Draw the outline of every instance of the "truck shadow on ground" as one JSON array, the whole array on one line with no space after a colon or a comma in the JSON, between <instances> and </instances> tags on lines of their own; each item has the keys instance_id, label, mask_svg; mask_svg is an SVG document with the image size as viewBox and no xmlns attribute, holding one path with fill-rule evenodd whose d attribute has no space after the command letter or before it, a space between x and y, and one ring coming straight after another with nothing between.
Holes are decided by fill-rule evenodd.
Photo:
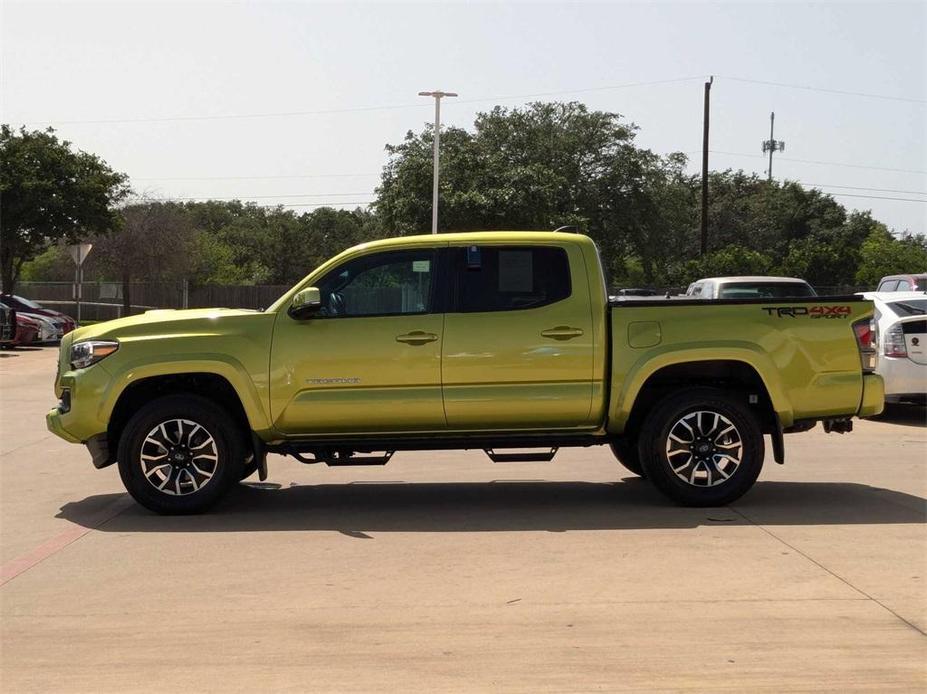
<instances>
[{"instance_id":1,"label":"truck shadow on ground","mask_svg":"<svg viewBox=\"0 0 927 694\"><path fill-rule=\"evenodd\" d=\"M124 494L98 495L64 505L57 517L104 532L218 532L277 531L336 531L354 537L366 537L369 532L454 532L684 529L710 525L804 525L927 524L927 499L900 492L853 483L758 482L752 491L731 507L696 509L672 506L641 479L631 478L615 483L523 481L472 483L359 483L290 486L242 484L207 515L162 518L130 502ZM108 507L117 508L113 515L100 512Z\"/></svg>"},{"instance_id":2,"label":"truck shadow on ground","mask_svg":"<svg viewBox=\"0 0 927 694\"><path fill-rule=\"evenodd\" d=\"M871 419L884 423L908 426L927 428L927 407L919 405L897 404L886 404L883 413Z\"/></svg>"}]
</instances>

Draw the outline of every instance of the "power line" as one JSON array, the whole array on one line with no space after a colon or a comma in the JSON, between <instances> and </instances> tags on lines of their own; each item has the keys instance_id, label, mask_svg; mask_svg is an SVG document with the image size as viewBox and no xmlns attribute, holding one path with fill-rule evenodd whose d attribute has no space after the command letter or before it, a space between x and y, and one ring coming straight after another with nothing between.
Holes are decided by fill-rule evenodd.
<instances>
[{"instance_id":1,"label":"power line","mask_svg":"<svg viewBox=\"0 0 927 694\"><path fill-rule=\"evenodd\" d=\"M368 207L375 201L328 201L330 202L308 203L289 203L267 204L260 204L257 206L266 207L306 207L310 208L325 207L352 206ZM181 200L176 198L163 198L161 202L175 202ZM247 203L250 200L238 198L243 202ZM206 202L210 199L203 199L198 202ZM196 202L196 200L185 199L188 201Z\"/></svg>"},{"instance_id":2,"label":"power line","mask_svg":"<svg viewBox=\"0 0 927 694\"><path fill-rule=\"evenodd\" d=\"M389 110L421 108L423 103L415 103L365 106L299 111L267 112L236 114L199 115L106 119L25 121L29 124L36 125L120 124L125 123L153 123L162 122L249 119L322 115ZM701 79L701 77L684 77L671 79L636 82L577 89L503 96L494 96L459 101L456 103L475 103L583 93L683 82Z\"/></svg>"},{"instance_id":3,"label":"power line","mask_svg":"<svg viewBox=\"0 0 927 694\"><path fill-rule=\"evenodd\" d=\"M272 195L230 195L208 196L172 197L168 199L174 201L197 201L220 200L249 199L263 199L303 197L339 197L368 196L374 194L365 192L354 192L352 193L335 193L313 194L302 194L296 193L292 194Z\"/></svg>"},{"instance_id":4,"label":"power line","mask_svg":"<svg viewBox=\"0 0 927 694\"><path fill-rule=\"evenodd\" d=\"M823 188L833 188L853 190L861 190L879 192L887 192L920 195L927 195L927 191L918 191L894 189L889 189L866 187L829 184L823 184L800 181L794 181L797 183L807 186Z\"/></svg>"},{"instance_id":5,"label":"power line","mask_svg":"<svg viewBox=\"0 0 927 694\"><path fill-rule=\"evenodd\" d=\"M165 122L250 119L326 115L347 113L420 108L421 104L410 104L389 105L353 107L304 111L274 112L235 114L199 115L179 116L108 119L70 120L40 121L26 121L27 124L38 125L68 125L101 124L154 123Z\"/></svg>"},{"instance_id":6,"label":"power line","mask_svg":"<svg viewBox=\"0 0 927 694\"><path fill-rule=\"evenodd\" d=\"M156 201L161 202L231 202L238 201L246 203L256 199L260 199L286 197L296 197L294 196L246 196L225 197L171 197L157 198ZM374 204L375 200L355 201L329 200L324 202L302 203L270 203L263 206L304 207L321 207L354 205L367 206Z\"/></svg>"},{"instance_id":7,"label":"power line","mask_svg":"<svg viewBox=\"0 0 927 694\"><path fill-rule=\"evenodd\" d=\"M52 125L148 123L183 121L227 120L293 117L421 108L422 103L407 103L307 110L229 114L198 115L151 117L51 120L30 120L25 122L34 125ZM667 79L632 82L584 88L506 95L502 95L460 100L456 103L466 104L588 93L646 86L681 83L703 79L702 75ZM923 104L927 103L925 99L844 90L731 76L724 76L723 79L739 82L834 94Z\"/></svg>"},{"instance_id":8,"label":"power line","mask_svg":"<svg viewBox=\"0 0 927 694\"><path fill-rule=\"evenodd\" d=\"M356 177L365 177L380 176L379 172L375 173L340 173L318 174L286 175L233 176L177 177L142 177L130 176L131 179L137 181L185 181L208 180L242 180L265 179L288 179Z\"/></svg>"},{"instance_id":9,"label":"power line","mask_svg":"<svg viewBox=\"0 0 927 694\"><path fill-rule=\"evenodd\" d=\"M358 201L354 202L346 202L324 203L304 203L280 204L281 207L333 207L337 205L343 206L352 205L356 206L367 207L371 205L372 201Z\"/></svg>"},{"instance_id":10,"label":"power line","mask_svg":"<svg viewBox=\"0 0 927 694\"><path fill-rule=\"evenodd\" d=\"M785 157L779 157L779 161L789 161L801 163L828 165L864 169L888 171L896 172L920 174L927 174L927 171L866 165L861 165L839 162L800 159ZM748 157L753 158L765 156L760 154L711 150L711 153L724 155Z\"/></svg>"},{"instance_id":11,"label":"power line","mask_svg":"<svg viewBox=\"0 0 927 694\"><path fill-rule=\"evenodd\" d=\"M829 195L836 197L848 197L861 198L876 199L911 202L927 203L927 200L920 199L904 198L881 196L841 193L826 193Z\"/></svg>"},{"instance_id":12,"label":"power line","mask_svg":"<svg viewBox=\"0 0 927 694\"><path fill-rule=\"evenodd\" d=\"M460 99L455 102L458 104L463 104L510 100L585 93L655 85L687 82L704 79L702 77L686 77L670 79L627 83L580 89L501 96L487 97L475 99Z\"/></svg>"},{"instance_id":13,"label":"power line","mask_svg":"<svg viewBox=\"0 0 927 694\"><path fill-rule=\"evenodd\" d=\"M721 78L739 82L758 84L787 88L849 96L853 96L916 103L927 103L927 99L914 98L872 93L850 91L803 85L776 82L746 78L727 76L721 76Z\"/></svg>"}]
</instances>

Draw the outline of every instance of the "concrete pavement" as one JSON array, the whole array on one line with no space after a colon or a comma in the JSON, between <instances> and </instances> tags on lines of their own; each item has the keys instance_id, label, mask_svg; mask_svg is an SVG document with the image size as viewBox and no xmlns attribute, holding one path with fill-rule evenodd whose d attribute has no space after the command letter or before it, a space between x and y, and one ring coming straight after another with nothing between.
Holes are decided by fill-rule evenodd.
<instances>
[{"instance_id":1,"label":"concrete pavement","mask_svg":"<svg viewBox=\"0 0 927 694\"><path fill-rule=\"evenodd\" d=\"M606 448L565 450L548 464L492 464L478 452L400 453L384 468L332 469L272 456L268 483L243 485L209 516L160 518L127 501L114 467L96 472L83 448L68 445L45 432L43 414L53 403L54 349L0 353L0 557L7 581L0 589L0 688L4 691L124 692L131 691L625 691L914 691L927 689L927 534L927 432L924 408L900 409L880 421L857 422L857 431L844 437L816 431L787 438L787 465L768 462L755 489L730 508L676 508L617 465Z\"/></svg>"}]
</instances>

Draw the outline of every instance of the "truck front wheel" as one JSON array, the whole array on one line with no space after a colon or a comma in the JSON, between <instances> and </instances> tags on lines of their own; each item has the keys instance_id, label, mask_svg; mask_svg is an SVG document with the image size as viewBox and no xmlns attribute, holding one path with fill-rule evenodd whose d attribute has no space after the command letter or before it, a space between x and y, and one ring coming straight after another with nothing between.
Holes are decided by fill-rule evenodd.
<instances>
[{"instance_id":1,"label":"truck front wheel","mask_svg":"<svg viewBox=\"0 0 927 694\"><path fill-rule=\"evenodd\" d=\"M216 502L242 476L245 454L244 437L231 416L222 408L208 399L193 395L184 394L165 396L154 400L138 410L125 427L118 446L118 466L123 483L133 498L144 507L161 514L186 514L202 512Z\"/></svg>"},{"instance_id":2,"label":"truck front wheel","mask_svg":"<svg viewBox=\"0 0 927 694\"><path fill-rule=\"evenodd\" d=\"M746 405L718 390L707 388L693 388L668 397L658 403L644 422L639 441L639 454L646 475L660 491L678 503L688 506L720 506L736 500L753 486L762 468L764 457L764 439L756 418Z\"/></svg>"}]
</instances>

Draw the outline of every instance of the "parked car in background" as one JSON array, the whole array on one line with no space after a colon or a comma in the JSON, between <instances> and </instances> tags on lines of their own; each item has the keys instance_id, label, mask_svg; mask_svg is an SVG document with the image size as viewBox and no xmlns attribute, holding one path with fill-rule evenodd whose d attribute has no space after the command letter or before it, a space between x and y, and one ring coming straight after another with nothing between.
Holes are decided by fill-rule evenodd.
<instances>
[{"instance_id":1,"label":"parked car in background","mask_svg":"<svg viewBox=\"0 0 927 694\"><path fill-rule=\"evenodd\" d=\"M662 294L656 290L648 288L622 288L615 291L613 295L617 297L630 296L659 296Z\"/></svg>"},{"instance_id":2,"label":"parked car in background","mask_svg":"<svg viewBox=\"0 0 927 694\"><path fill-rule=\"evenodd\" d=\"M28 318L35 322L37 326L37 336L34 342L52 342L60 340L64 333L61 322L51 317L37 314L30 311L21 311L15 309L18 323L23 318ZM0 301L0 305L8 309L14 308L4 300Z\"/></svg>"},{"instance_id":3,"label":"parked car in background","mask_svg":"<svg viewBox=\"0 0 927 694\"><path fill-rule=\"evenodd\" d=\"M0 298L1 301L15 310L21 312L38 315L48 319L61 331L62 335L66 334L78 327L75 319L65 314L55 310L47 308L36 302L17 295L3 294Z\"/></svg>"},{"instance_id":4,"label":"parked car in background","mask_svg":"<svg viewBox=\"0 0 927 694\"><path fill-rule=\"evenodd\" d=\"M927 291L927 273L920 273L916 274L902 274L886 276L881 279L876 290L878 292L896 292L919 291Z\"/></svg>"},{"instance_id":5,"label":"parked car in background","mask_svg":"<svg viewBox=\"0 0 927 694\"><path fill-rule=\"evenodd\" d=\"M768 276L732 276L730 277L716 277L700 279L689 285L685 296L692 298L709 299L735 299L790 298L795 297L802 298L813 297L817 295L813 288L804 280L796 278Z\"/></svg>"},{"instance_id":6,"label":"parked car in background","mask_svg":"<svg viewBox=\"0 0 927 694\"><path fill-rule=\"evenodd\" d=\"M873 335L872 343L877 346L876 373L882 376L885 386L885 402L904 402L927 403L927 294L920 292L868 292L861 295L874 302Z\"/></svg>"},{"instance_id":7,"label":"parked car in background","mask_svg":"<svg viewBox=\"0 0 927 694\"><path fill-rule=\"evenodd\" d=\"M20 314L16 314L16 327L14 335L13 344L15 346L27 345L39 342L39 335L41 328L39 321L26 315Z\"/></svg>"},{"instance_id":8,"label":"parked car in background","mask_svg":"<svg viewBox=\"0 0 927 694\"><path fill-rule=\"evenodd\" d=\"M0 347L6 348L13 345L16 331L16 318L15 311L3 306L0 310Z\"/></svg>"}]
</instances>

